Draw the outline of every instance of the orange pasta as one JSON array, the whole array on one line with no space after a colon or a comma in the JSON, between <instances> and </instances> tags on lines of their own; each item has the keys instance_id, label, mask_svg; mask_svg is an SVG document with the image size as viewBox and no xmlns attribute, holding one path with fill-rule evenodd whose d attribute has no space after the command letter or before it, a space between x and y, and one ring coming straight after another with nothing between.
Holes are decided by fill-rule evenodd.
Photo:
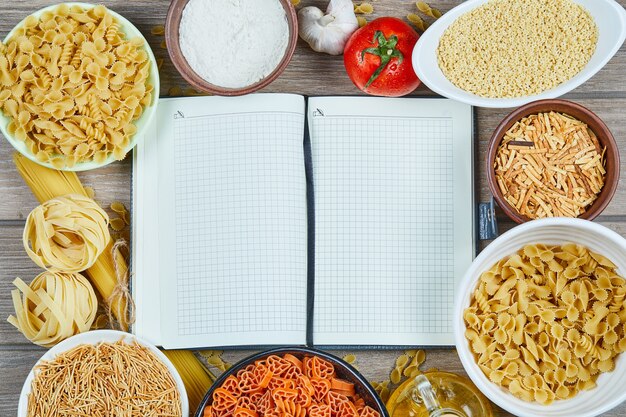
<instances>
[{"instance_id":1,"label":"orange pasta","mask_svg":"<svg viewBox=\"0 0 626 417\"><path fill-rule=\"evenodd\" d=\"M225 379L221 386L213 392L212 403L205 408L202 417L381 417L379 412L366 405L364 400L357 394L353 383L338 378L333 364L319 356L311 356L300 359L289 353L283 356L273 355L247 366Z\"/></svg>"}]
</instances>

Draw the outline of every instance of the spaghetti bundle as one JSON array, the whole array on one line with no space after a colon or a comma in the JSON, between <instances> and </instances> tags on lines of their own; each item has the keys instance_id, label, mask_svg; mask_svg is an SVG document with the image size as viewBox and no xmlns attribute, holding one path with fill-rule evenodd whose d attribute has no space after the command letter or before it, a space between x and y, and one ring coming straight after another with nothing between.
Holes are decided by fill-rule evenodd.
<instances>
[{"instance_id":1,"label":"spaghetti bundle","mask_svg":"<svg viewBox=\"0 0 626 417\"><path fill-rule=\"evenodd\" d=\"M17 288L12 291L12 297L16 316L10 316L8 321L19 330L32 342L41 346L50 347L71 336L89 330L94 320L98 306L96 295L91 285L86 278L79 274L70 274L43 272L34 279L32 283L28 285L18 278L14 280L14 284Z\"/></svg>"},{"instance_id":2,"label":"spaghetti bundle","mask_svg":"<svg viewBox=\"0 0 626 417\"><path fill-rule=\"evenodd\" d=\"M90 198L76 194L71 194L49 200L34 209L28 216L23 236L24 247L30 258L39 266L52 272L79 272L91 267L110 241L110 235L108 229L108 215Z\"/></svg>"}]
</instances>

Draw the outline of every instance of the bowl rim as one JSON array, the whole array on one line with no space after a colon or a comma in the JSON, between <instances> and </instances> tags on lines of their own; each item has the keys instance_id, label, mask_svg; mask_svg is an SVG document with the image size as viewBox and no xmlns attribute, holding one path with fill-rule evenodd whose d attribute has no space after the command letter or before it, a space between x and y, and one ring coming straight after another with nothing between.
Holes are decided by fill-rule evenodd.
<instances>
[{"instance_id":1,"label":"bowl rim","mask_svg":"<svg viewBox=\"0 0 626 417\"><path fill-rule=\"evenodd\" d=\"M241 360L219 376L207 391L194 414L193 417L202 417L204 409L209 401L215 389L219 388L227 378L248 365L258 360L271 355L278 354L294 353L314 355L319 356L335 364L339 364L349 372L375 400L379 412L381 412L381 417L390 417L384 403L367 380L362 375L358 370L342 359L329 353L311 347L296 346L292 347L279 347L255 353Z\"/></svg>"},{"instance_id":2,"label":"bowl rim","mask_svg":"<svg viewBox=\"0 0 626 417\"><path fill-rule=\"evenodd\" d=\"M266 87L282 74L290 62L295 51L298 39L298 21L295 9L289 0L279 0L285 12L288 28L288 43L283 57L274 70L257 82L241 88L231 88L219 86L208 82L198 75L188 63L180 47L179 38L179 27L183 12L189 0L172 0L169 6L165 22L165 38L168 54L175 68L186 81L197 90L207 93L224 96L238 96L252 93ZM175 26L174 20L178 20L178 25Z\"/></svg>"},{"instance_id":3,"label":"bowl rim","mask_svg":"<svg viewBox=\"0 0 626 417\"><path fill-rule=\"evenodd\" d=\"M156 112L160 91L160 78L156 58L147 40L141 31L131 22L123 16L106 6L108 12L120 23L120 30L130 37L141 37L144 41L143 47L148 55L148 60L150 64L150 75L148 80L153 84L152 103L144 108L142 116L133 123L137 124L140 120L142 125L132 136L126 151L126 156L135 147L139 139L145 132L150 125ZM8 133L7 127L11 118L0 112L0 131L15 150L37 164L55 170L74 172L86 171L103 167L117 161L112 154L100 164L92 160L77 163L72 167L57 168L48 162L39 161L26 147L24 143ZM94 8L99 5L82 2L60 2L39 9L29 14L10 30L3 40L5 42L21 27L29 16L37 17L47 11L53 10L62 5L73 6L79 6L87 10Z\"/></svg>"},{"instance_id":4,"label":"bowl rim","mask_svg":"<svg viewBox=\"0 0 626 417\"><path fill-rule=\"evenodd\" d=\"M450 10L437 20L423 33L415 46L412 55L412 64L415 72L420 80L430 89L439 95L478 107L491 108L511 108L521 106L536 100L557 98L577 88L586 82L602 69L618 51L626 39L626 10L614 0L600 0L612 8L620 23L619 32L617 36L618 42L611 46L610 52L591 68L588 62L578 74L566 81L550 89L534 95L510 98L490 98L477 95L464 90L451 83L452 87L441 85L437 82L433 82L426 74L430 72L427 66L433 63L441 73L436 58L430 54L430 46L434 44L438 45L442 34L457 18L488 2L490 0L467 0ZM592 14L596 24L600 29L600 24ZM574 0L578 5L583 0Z\"/></svg>"},{"instance_id":5,"label":"bowl rim","mask_svg":"<svg viewBox=\"0 0 626 417\"><path fill-rule=\"evenodd\" d=\"M60 342L45 352L32 367L23 384L18 403L17 417L27 417L27 404L35 369L42 361L50 360L63 353L78 346L87 344L91 345L95 345L102 342L109 343L113 343L123 339L125 343L135 341L155 354L158 359L162 361L170 373L180 394L182 417L189 415L189 404L185 386L179 373L171 361L154 345L144 339L130 333L116 330L106 329L100 330L93 330L78 334L71 337Z\"/></svg>"},{"instance_id":6,"label":"bowl rim","mask_svg":"<svg viewBox=\"0 0 626 417\"><path fill-rule=\"evenodd\" d=\"M468 345L465 335L466 326L463 319L463 313L467 305L468 294L473 291L481 273L486 269L480 267L493 253L498 251L502 242L507 243L510 239L534 230L552 227L557 227L587 231L603 238L619 247L626 253L626 239L613 230L594 222L585 219L560 217L562 218L546 218L534 220L517 226L502 234L482 251L475 259L457 286L454 305L454 319L453 328L456 350L465 372L482 393L492 402L508 412L521 417L546 417L542 412L537 413L533 410L513 408L517 406L510 401L514 396L506 390L490 381L479 368ZM595 409L584 414L576 414L577 417L588 417L597 416L614 408L626 400L626 389L620 396L612 397L610 401L605 401L595 404ZM551 405L542 407L549 407L556 404L561 404L575 400L576 396L569 399L556 401ZM528 402L528 406L541 407L540 403ZM585 391L577 395L588 393L593 391ZM626 360L626 356L621 359Z\"/></svg>"},{"instance_id":7,"label":"bowl rim","mask_svg":"<svg viewBox=\"0 0 626 417\"><path fill-rule=\"evenodd\" d=\"M555 111L553 107L564 107L576 113L585 114L584 119L575 115L573 117L589 125L590 121L599 127L600 131L594 131L598 139L607 149L606 158L612 160L613 168L611 173L607 172L605 179L612 179L612 181L606 181L597 198L578 218L592 220L596 218L610 203L617 190L620 176L620 161L619 148L611 131L601 118L591 110L575 102L561 99L544 99L528 103L510 112L497 126L489 139L487 152L485 156L487 171L487 180L490 191L498 205L510 219L519 224L534 220L519 213L504 197L496 180L493 165L499 146L507 130L516 122L527 116L540 112ZM555 110L567 114L567 110Z\"/></svg>"}]
</instances>

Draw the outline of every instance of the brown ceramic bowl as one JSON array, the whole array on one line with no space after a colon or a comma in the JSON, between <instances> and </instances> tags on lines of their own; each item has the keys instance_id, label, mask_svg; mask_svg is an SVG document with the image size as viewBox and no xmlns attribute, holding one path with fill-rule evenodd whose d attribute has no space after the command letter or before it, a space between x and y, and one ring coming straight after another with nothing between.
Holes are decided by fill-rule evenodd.
<instances>
[{"instance_id":1,"label":"brown ceramic bowl","mask_svg":"<svg viewBox=\"0 0 626 417\"><path fill-rule=\"evenodd\" d=\"M289 30L289 39L286 51L284 56L277 67L268 75L256 83L242 88L227 88L209 83L193 71L182 53L179 42L179 27L184 9L189 0L173 0L170 5L166 19L165 28L165 38L168 52L173 63L176 68L187 82L196 89L211 94L227 96L232 96L248 94L256 91L268 85L282 73L289 63L293 55L296 46L298 35L298 29L297 16L294 8L289 0L279 0L285 11Z\"/></svg>"},{"instance_id":2,"label":"brown ceramic bowl","mask_svg":"<svg viewBox=\"0 0 626 417\"><path fill-rule=\"evenodd\" d=\"M620 164L619 151L613 135L605 124L597 115L586 108L576 103L558 99L549 99L532 102L521 107L509 114L497 127L490 140L487 156L487 175L489 187L499 207L513 220L519 224L533 219L519 213L516 208L510 205L504 197L497 183L495 176L494 163L498 148L505 133L516 122L527 116L542 112L554 111L569 115L587 124L594 133L602 146L606 147L606 167L605 183L597 199L579 217L583 219L591 220L598 216L607 206L616 191L620 175Z\"/></svg>"}]
</instances>

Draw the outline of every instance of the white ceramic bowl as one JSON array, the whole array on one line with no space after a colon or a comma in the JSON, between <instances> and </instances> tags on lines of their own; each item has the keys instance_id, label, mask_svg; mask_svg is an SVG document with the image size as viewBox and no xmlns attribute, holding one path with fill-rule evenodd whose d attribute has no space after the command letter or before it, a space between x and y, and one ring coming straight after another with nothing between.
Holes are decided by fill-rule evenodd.
<instances>
[{"instance_id":1,"label":"white ceramic bowl","mask_svg":"<svg viewBox=\"0 0 626 417\"><path fill-rule=\"evenodd\" d=\"M152 94L152 103L144 109L142 116L137 121L133 122L137 128L137 132L132 137L127 150L127 154L136 144L137 140L144 132L155 114L159 95L160 82L157 63L153 53L147 41L136 27L130 22L122 16L112 10L107 9L120 25L120 30L126 34L127 38L140 37L144 40L144 47L147 53L150 64L150 74L148 80L150 84L154 86ZM15 138L7 132L7 127L11 119L5 116L0 110L0 131L17 151L38 164L55 169L51 164L39 161L30 151L23 142ZM68 171L83 171L98 168L109 164L117 160L111 155L102 163L97 163L93 161L78 163L73 167L66 167L61 170ZM80 6L85 9L95 8L96 4L92 4L79 2L67 2L45 7L31 14L37 18L46 11L55 9L62 4L66 4L69 6ZM13 35L15 31L23 25L24 19L4 38L5 42Z\"/></svg>"},{"instance_id":2,"label":"white ceramic bowl","mask_svg":"<svg viewBox=\"0 0 626 417\"><path fill-rule=\"evenodd\" d=\"M111 330L96 330L79 334L69 338L61 342L50 349L40 358L35 367L43 361L54 359L57 355L80 345L86 344L95 345L101 342L113 343L122 339L127 343L136 342L152 351L166 366L171 374L174 380L180 395L181 401L182 416L187 417L189 414L189 408L188 399L184 385L175 367L163 353L153 345L131 334L119 331ZM31 385L34 378L34 367L26 378L20 396L18 407L17 417L27 417L28 397L31 390Z\"/></svg>"},{"instance_id":3,"label":"white ceramic bowl","mask_svg":"<svg viewBox=\"0 0 626 417\"><path fill-rule=\"evenodd\" d=\"M583 70L571 79L554 88L537 95L514 98L484 98L457 87L448 80L439 67L437 57L437 50L441 36L448 27L460 16L489 1L490 0L468 0L446 13L431 26L419 39L412 54L412 64L417 75L424 84L437 93L445 97L468 104L481 107L506 108L521 106L535 100L555 98L564 95L582 84L594 75L614 56L626 39L626 10L614 0L572 0L587 9L595 21L599 32L599 36L596 50L588 63Z\"/></svg>"},{"instance_id":4,"label":"white ceramic bowl","mask_svg":"<svg viewBox=\"0 0 626 417\"><path fill-rule=\"evenodd\" d=\"M489 399L502 408L519 417L589 417L596 416L609 410L626 400L626 391L623 386L626 381L626 358L623 353L617 358L614 372L600 374L597 383L597 388L580 393L572 399L556 401L549 405L526 402L512 395L508 391L489 381L477 365L464 334L466 329L463 318L463 310L469 306L471 296L482 272L486 271L499 260L514 253L525 245L533 243L561 244L571 242L582 245L607 257L618 266L618 271L623 277L626 272L626 239L605 227L587 220L564 218L552 218L531 221L518 226L500 236L485 248L474 261L459 285L455 304L454 329L457 352L467 373L475 384Z\"/></svg>"}]
</instances>

